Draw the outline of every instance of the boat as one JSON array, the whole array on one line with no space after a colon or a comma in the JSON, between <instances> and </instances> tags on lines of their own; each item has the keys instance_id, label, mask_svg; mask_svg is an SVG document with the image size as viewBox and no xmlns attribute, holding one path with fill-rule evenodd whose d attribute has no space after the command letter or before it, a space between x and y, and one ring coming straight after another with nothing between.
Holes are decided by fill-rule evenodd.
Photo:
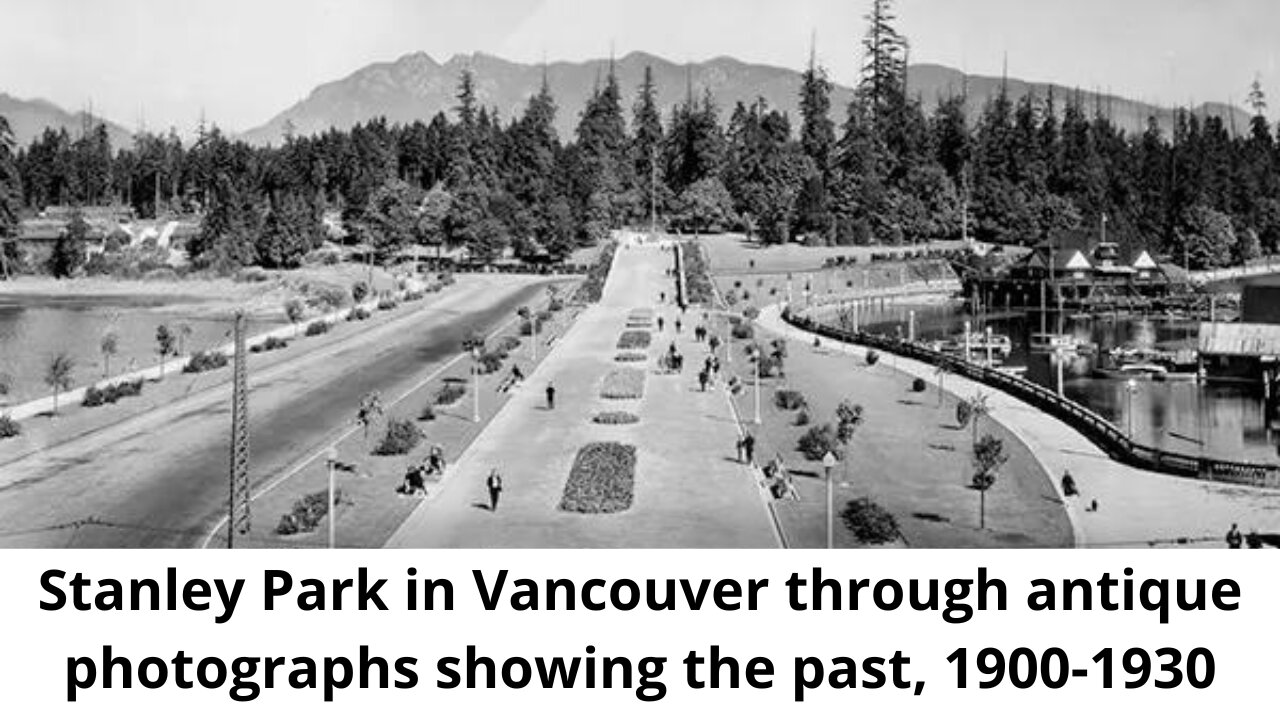
<instances>
[{"instance_id":1,"label":"boat","mask_svg":"<svg viewBox=\"0 0 1280 720\"><path fill-rule=\"evenodd\" d=\"M968 348L971 358L975 358L986 355L989 348L993 355L1003 358L1011 355L1013 347L1011 339L1005 335L994 334L989 336L979 333L971 333L968 342ZM935 342L932 347L936 351L950 354L961 355L965 352L966 346L964 335L962 334L943 341Z\"/></svg>"},{"instance_id":2,"label":"boat","mask_svg":"<svg viewBox=\"0 0 1280 720\"><path fill-rule=\"evenodd\" d=\"M1140 379L1163 380L1168 377L1168 369L1164 366L1152 363L1129 363L1111 368L1096 368L1093 376L1104 379Z\"/></svg>"},{"instance_id":3,"label":"boat","mask_svg":"<svg viewBox=\"0 0 1280 720\"><path fill-rule=\"evenodd\" d=\"M1029 346L1030 352L1043 354L1066 353L1074 353L1079 351L1082 343L1073 336L1063 334L1041 333L1033 333L1030 339Z\"/></svg>"}]
</instances>

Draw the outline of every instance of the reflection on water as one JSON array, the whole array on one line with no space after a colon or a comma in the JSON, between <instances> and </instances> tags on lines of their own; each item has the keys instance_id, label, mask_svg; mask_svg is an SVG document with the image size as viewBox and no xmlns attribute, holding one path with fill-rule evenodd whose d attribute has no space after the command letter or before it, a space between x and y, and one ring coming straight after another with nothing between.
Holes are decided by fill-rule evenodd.
<instances>
[{"instance_id":1,"label":"reflection on water","mask_svg":"<svg viewBox=\"0 0 1280 720\"><path fill-rule=\"evenodd\" d=\"M165 324L178 335L187 353L229 343L232 324L230 318L193 317L185 311L191 307L187 298L130 298L126 297L92 298L37 298L0 295L0 373L10 377L12 386L7 401L13 404L48 394L49 390L42 380L50 359L64 351L75 360L73 379L77 386L102 379L105 364L100 347L102 335L112 331L118 338L118 352L110 361L112 375L158 363L155 338L157 326ZM270 324L250 320L250 332L267 328ZM184 303L184 315L174 312L172 305ZM190 330L189 334L182 332L184 326Z\"/></svg>"},{"instance_id":2,"label":"reflection on water","mask_svg":"<svg viewBox=\"0 0 1280 720\"><path fill-rule=\"evenodd\" d=\"M1099 361L1098 357L1071 357L1063 367L1064 393L1071 399L1089 407L1144 444L1193 455L1205 453L1216 458L1269 463L1280 461L1280 439L1265 424L1261 384L1200 384L1187 380L1139 380L1132 394L1122 379L1099 379L1092 374ZM1122 347L1171 351L1195 347L1198 324L1191 321L1159 318L1100 318L1030 314L996 314L983 321L967 315L958 304L912 305L898 304L860 311L864 328L876 332L907 335L910 311L914 311L918 339L927 340L941 339L962 333L965 320L969 320L976 332L989 325L993 333L1009 335L1014 349L1006 364L1027 367L1027 378L1049 388L1056 388L1056 369L1047 355L1028 353L1030 335L1043 331L1060 332L1097 345L1103 351Z\"/></svg>"}]
</instances>

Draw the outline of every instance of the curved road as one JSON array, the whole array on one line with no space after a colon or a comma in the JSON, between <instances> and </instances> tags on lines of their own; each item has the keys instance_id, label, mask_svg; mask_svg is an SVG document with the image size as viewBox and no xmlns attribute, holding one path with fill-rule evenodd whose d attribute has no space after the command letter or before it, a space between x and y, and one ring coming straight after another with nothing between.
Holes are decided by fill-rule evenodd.
<instances>
[{"instance_id":1,"label":"curved road","mask_svg":"<svg viewBox=\"0 0 1280 720\"><path fill-rule=\"evenodd\" d=\"M168 406L0 468L0 547L192 547L225 515L228 487L230 407L228 382ZM251 375L252 480L257 484L269 478L350 424L363 395L376 389L386 398L455 357L466 334L492 328L511 319L516 308L534 298L546 281L485 276L473 286L437 300L423 310L376 327L305 356Z\"/></svg>"}]
</instances>

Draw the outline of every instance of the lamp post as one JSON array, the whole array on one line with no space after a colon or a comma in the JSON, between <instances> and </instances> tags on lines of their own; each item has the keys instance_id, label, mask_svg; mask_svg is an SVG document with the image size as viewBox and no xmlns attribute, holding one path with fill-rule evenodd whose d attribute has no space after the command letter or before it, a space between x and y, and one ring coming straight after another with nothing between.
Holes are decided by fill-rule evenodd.
<instances>
[{"instance_id":1,"label":"lamp post","mask_svg":"<svg viewBox=\"0 0 1280 720\"><path fill-rule=\"evenodd\" d=\"M754 394L754 417L753 421L756 426L762 425L760 398L760 361L763 353L757 348L752 347L750 351L749 356L753 366L753 372L754 380L753 384Z\"/></svg>"},{"instance_id":2,"label":"lamp post","mask_svg":"<svg viewBox=\"0 0 1280 720\"><path fill-rule=\"evenodd\" d=\"M827 549L834 549L834 488L831 475L837 460L833 452L828 451L822 459L827 494L826 501L826 535Z\"/></svg>"},{"instance_id":3,"label":"lamp post","mask_svg":"<svg viewBox=\"0 0 1280 720\"><path fill-rule=\"evenodd\" d=\"M335 476L338 457L336 447L330 447L327 456L328 478L328 514L329 518L328 529L328 548L333 550L336 546L335 487Z\"/></svg>"},{"instance_id":4,"label":"lamp post","mask_svg":"<svg viewBox=\"0 0 1280 720\"><path fill-rule=\"evenodd\" d=\"M964 358L966 363L971 361L971 321L965 320L963 326L963 342Z\"/></svg>"},{"instance_id":5,"label":"lamp post","mask_svg":"<svg viewBox=\"0 0 1280 720\"><path fill-rule=\"evenodd\" d=\"M480 385L479 360L481 352L479 347L473 347L471 351L472 359L472 370L473 386L472 390L473 398L473 422L480 423L480 405L479 401L480 389Z\"/></svg>"},{"instance_id":6,"label":"lamp post","mask_svg":"<svg viewBox=\"0 0 1280 720\"><path fill-rule=\"evenodd\" d=\"M1056 381L1057 393L1060 397L1064 397L1064 367L1066 360L1066 356L1062 349L1057 349L1052 357L1055 361L1056 371Z\"/></svg>"},{"instance_id":7,"label":"lamp post","mask_svg":"<svg viewBox=\"0 0 1280 720\"><path fill-rule=\"evenodd\" d=\"M1136 394L1138 390L1138 383L1134 378L1130 378L1126 383L1128 439L1133 442L1134 436L1133 413L1133 398Z\"/></svg>"}]
</instances>

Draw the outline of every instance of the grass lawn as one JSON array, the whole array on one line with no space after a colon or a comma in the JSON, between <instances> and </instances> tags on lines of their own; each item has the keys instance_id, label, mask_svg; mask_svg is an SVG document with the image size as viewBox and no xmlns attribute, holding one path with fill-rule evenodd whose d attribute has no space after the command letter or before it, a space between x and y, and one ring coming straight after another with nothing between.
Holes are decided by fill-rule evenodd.
<instances>
[{"instance_id":1,"label":"grass lawn","mask_svg":"<svg viewBox=\"0 0 1280 720\"><path fill-rule=\"evenodd\" d=\"M800 272L820 269L828 257L856 257L858 263L867 263L872 253L878 253L932 249L942 250L957 249L963 245L961 241L936 241L926 245L893 247L886 246L844 247L809 247L797 244L763 247L753 242L748 242L739 233L700 237L707 254L712 274L750 272Z\"/></svg>"},{"instance_id":2,"label":"grass lawn","mask_svg":"<svg viewBox=\"0 0 1280 720\"><path fill-rule=\"evenodd\" d=\"M775 390L786 387L804 393L811 424L834 422L835 406L843 399L864 405L866 418L851 444L847 464L835 468L837 515L849 501L867 496L894 515L909 546L941 548L990 547L1067 547L1072 543L1071 527L1049 479L1029 451L1004 428L985 420L980 429L1001 439L1010 458L987 496L987 530L979 530L979 493L969 488L971 432L955 427L955 397L944 396L940 407L938 387L932 383L923 394L910 392L911 378L894 370L887 357L871 369L859 358L790 342L785 380L764 380L761 387L762 429L747 425L757 439L757 460L763 464L779 453L795 479L800 499L775 501L775 508L792 547L822 547L825 543L825 488L821 464L805 460L796 449L796 441L809 427L796 425L797 411L780 409L773 403ZM735 400L742 418L749 420L754 416L754 396L741 341L731 347L731 373L747 379L743 391ZM854 536L837 521L836 545L856 546Z\"/></svg>"}]
</instances>

